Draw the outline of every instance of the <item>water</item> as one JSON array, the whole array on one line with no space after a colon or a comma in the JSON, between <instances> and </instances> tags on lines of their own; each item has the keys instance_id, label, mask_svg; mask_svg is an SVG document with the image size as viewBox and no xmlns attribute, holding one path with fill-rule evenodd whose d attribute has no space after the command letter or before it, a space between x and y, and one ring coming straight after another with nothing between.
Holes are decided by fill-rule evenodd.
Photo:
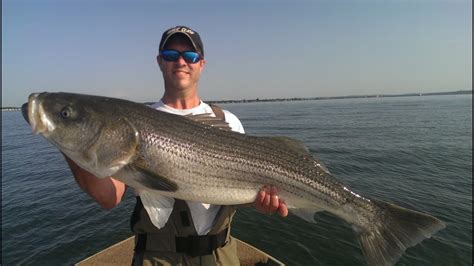
<instances>
[{"instance_id":1,"label":"water","mask_svg":"<svg viewBox=\"0 0 474 266\"><path fill-rule=\"evenodd\" d=\"M445 221L448 226L431 238L408 250L396 265L472 265L472 95L453 96L440 96L358 99L236 104L222 105L240 118L248 134L259 135L284 135L303 140L315 157L320 158L331 172L358 192L431 214ZM61 155L44 138L32 134L19 112L3 112L2 143L2 265L69 265L129 236L129 219L134 203L133 194L128 191L122 204L110 211L103 210L77 186ZM233 225L233 234L271 254L289 265L365 265L356 239L349 225L326 213L316 213L317 224L310 224L291 215L287 218L260 214L252 209L241 209L236 215Z\"/></svg>"}]
</instances>

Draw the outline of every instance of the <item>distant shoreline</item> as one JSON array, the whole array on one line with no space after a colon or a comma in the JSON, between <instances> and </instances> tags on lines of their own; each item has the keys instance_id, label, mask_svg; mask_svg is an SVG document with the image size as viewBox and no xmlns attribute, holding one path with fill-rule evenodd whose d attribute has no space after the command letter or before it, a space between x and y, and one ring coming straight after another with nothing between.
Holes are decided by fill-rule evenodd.
<instances>
[{"instance_id":1,"label":"distant shoreline","mask_svg":"<svg viewBox=\"0 0 474 266\"><path fill-rule=\"evenodd\" d=\"M204 101L207 103L240 103L263 102L270 102L293 101L321 100L340 99L367 98L372 98L395 97L401 97L424 96L451 95L457 95L472 94L472 90L460 90L456 91L444 92L420 93L395 94L382 94L360 95L339 96L319 97L297 98L282 98L260 99L259 98L253 99L231 100L219 100L213 101L215 100Z\"/></svg>"},{"instance_id":2,"label":"distant shoreline","mask_svg":"<svg viewBox=\"0 0 474 266\"><path fill-rule=\"evenodd\" d=\"M365 98L372 98L395 97L401 97L424 96L449 95L455 95L472 94L472 90L459 90L457 91L443 92L421 93L394 94L383 94L361 95L337 96L324 97L320 97L298 98L299 97L291 98L280 98L258 99L260 98L253 99L231 100L210 100L204 102L208 103L241 103L264 102L271 102L294 101L321 100L340 99ZM21 107L2 107L1 110L4 111L17 111L21 110ZM147 102L144 104L151 104L151 102Z\"/></svg>"}]
</instances>

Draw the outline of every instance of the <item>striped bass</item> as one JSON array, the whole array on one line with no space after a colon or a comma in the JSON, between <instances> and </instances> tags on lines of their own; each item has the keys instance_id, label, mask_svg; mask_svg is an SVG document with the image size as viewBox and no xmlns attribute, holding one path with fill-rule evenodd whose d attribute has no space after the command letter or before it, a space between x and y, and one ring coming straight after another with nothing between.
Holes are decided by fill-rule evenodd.
<instances>
[{"instance_id":1,"label":"striped bass","mask_svg":"<svg viewBox=\"0 0 474 266\"><path fill-rule=\"evenodd\" d=\"M201 115L185 117L158 111L141 104L121 99L66 93L36 93L30 95L27 103L23 105L22 110L34 133L42 135L79 166L100 178L111 176L132 187L183 200L222 205L234 205L254 202L259 191L265 185L277 187L279 198L285 200L290 212L310 222L314 222L314 212L327 211L351 224L358 238L367 265L394 265L408 247L414 246L445 227L445 223L435 217L362 195L355 192L338 180L316 159L309 152L300 141L284 137L258 137L233 132L220 120Z\"/></svg>"}]
</instances>

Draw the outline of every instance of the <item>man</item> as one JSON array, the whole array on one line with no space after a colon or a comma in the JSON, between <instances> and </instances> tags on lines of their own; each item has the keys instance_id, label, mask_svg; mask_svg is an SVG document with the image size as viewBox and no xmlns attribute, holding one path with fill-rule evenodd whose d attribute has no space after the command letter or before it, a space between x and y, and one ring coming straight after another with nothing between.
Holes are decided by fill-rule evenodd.
<instances>
[{"instance_id":1,"label":"man","mask_svg":"<svg viewBox=\"0 0 474 266\"><path fill-rule=\"evenodd\" d=\"M236 206L221 206L178 200L149 194L145 191L134 191L137 195L137 203L131 219L131 227L136 236L136 242L133 265L233 265L238 264L235 241L230 236L230 225ZM164 79L165 91L162 100L150 106L161 111L182 115L210 113L226 121L234 131L244 133L243 127L237 117L231 113L216 107L212 107L201 101L198 95L198 83L205 65L203 44L198 33L190 28L182 26L178 26L164 31L160 43L157 61ZM111 178L100 179L80 168L73 162L66 158L78 184L84 190L104 208L109 209L119 204L126 189L126 185L110 177ZM288 214L287 206L278 198L276 189L265 187L259 193L255 202L255 208L261 212L268 213L278 212L283 217Z\"/></svg>"}]
</instances>

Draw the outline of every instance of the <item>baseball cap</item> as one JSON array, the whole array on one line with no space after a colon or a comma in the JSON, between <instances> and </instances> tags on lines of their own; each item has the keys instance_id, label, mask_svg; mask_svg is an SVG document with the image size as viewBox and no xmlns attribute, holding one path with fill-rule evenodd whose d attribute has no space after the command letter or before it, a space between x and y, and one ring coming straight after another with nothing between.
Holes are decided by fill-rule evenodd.
<instances>
[{"instance_id":1,"label":"baseball cap","mask_svg":"<svg viewBox=\"0 0 474 266\"><path fill-rule=\"evenodd\" d=\"M159 47L159 51L162 51L170 37L176 34L183 34L183 35L188 37L196 51L201 53L202 56L204 56L203 44L199 35L197 32L185 26L176 26L165 31L162 36Z\"/></svg>"}]
</instances>

